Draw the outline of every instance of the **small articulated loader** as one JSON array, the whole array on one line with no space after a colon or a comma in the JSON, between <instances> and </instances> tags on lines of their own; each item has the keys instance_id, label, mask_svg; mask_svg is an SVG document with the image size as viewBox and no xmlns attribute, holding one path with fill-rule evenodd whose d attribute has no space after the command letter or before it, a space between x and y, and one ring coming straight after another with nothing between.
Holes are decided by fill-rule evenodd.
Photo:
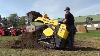
<instances>
[{"instance_id":1,"label":"small articulated loader","mask_svg":"<svg viewBox=\"0 0 100 56\"><path fill-rule=\"evenodd\" d=\"M16 48L14 47L21 48L32 48L30 47L35 48L65 48L66 46L66 40L69 33L67 29L67 26L62 22L57 21L59 20L53 19L48 19L47 17L41 16L43 17L39 17L37 18L26 27L27 32L22 34L18 39L17 42L16 40L12 47Z\"/></svg>"}]
</instances>

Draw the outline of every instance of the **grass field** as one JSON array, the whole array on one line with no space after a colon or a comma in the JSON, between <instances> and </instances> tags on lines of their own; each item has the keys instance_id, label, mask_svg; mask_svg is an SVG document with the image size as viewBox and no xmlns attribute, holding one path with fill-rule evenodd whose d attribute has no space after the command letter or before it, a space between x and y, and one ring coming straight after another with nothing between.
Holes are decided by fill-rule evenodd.
<instances>
[{"instance_id":1,"label":"grass field","mask_svg":"<svg viewBox=\"0 0 100 56\"><path fill-rule=\"evenodd\" d=\"M86 21L86 17L88 16L82 16L80 17L75 17L75 22L85 22ZM92 18L93 18L93 21L100 21L99 17L100 19L100 14L96 14L98 15L87 15Z\"/></svg>"},{"instance_id":2,"label":"grass field","mask_svg":"<svg viewBox=\"0 0 100 56\"><path fill-rule=\"evenodd\" d=\"M91 38L89 39L93 38L97 38L100 39L100 30L96 30L98 31L90 31L87 33L78 33L76 34L76 38L82 40L87 39Z\"/></svg>"},{"instance_id":3,"label":"grass field","mask_svg":"<svg viewBox=\"0 0 100 56\"><path fill-rule=\"evenodd\" d=\"M89 46L94 45L91 47L94 47L90 49L88 51L88 49L89 48L85 48L86 50L81 50L73 51L69 51L65 50L67 51L59 50L41 50L27 49L14 49L4 48L0 48L0 56L100 56L100 36L100 31L89 31L89 33L77 33L75 37L75 40L79 40L77 42L83 46L86 46L84 45ZM17 37L3 36L4 37L0 37L0 43L2 43L6 41L12 41L17 39ZM96 48L98 48L99 48L97 51ZM82 43L79 42L82 41ZM94 50L93 48L94 48L95 48ZM96 46L98 47L95 47Z\"/></svg>"},{"instance_id":4,"label":"grass field","mask_svg":"<svg viewBox=\"0 0 100 56\"><path fill-rule=\"evenodd\" d=\"M77 39L84 40L82 39L92 38L96 38L100 39L100 30L96 30L98 31L90 31L87 33L76 33L76 34L75 38ZM0 42L2 42L12 40L16 40L17 39L17 35L16 37L10 36L1 36L0 38Z\"/></svg>"},{"instance_id":5,"label":"grass field","mask_svg":"<svg viewBox=\"0 0 100 56\"><path fill-rule=\"evenodd\" d=\"M7 42L8 41L12 41L17 39L17 37L9 36L1 36L0 39L0 43Z\"/></svg>"}]
</instances>

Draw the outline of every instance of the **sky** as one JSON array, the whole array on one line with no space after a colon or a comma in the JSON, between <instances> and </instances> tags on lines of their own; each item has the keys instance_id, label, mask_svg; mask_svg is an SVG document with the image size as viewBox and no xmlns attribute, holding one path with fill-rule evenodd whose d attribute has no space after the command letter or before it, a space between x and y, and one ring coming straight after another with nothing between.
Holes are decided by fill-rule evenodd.
<instances>
[{"instance_id":1,"label":"sky","mask_svg":"<svg viewBox=\"0 0 100 56\"><path fill-rule=\"evenodd\" d=\"M13 13L17 13L19 17L20 16L25 16L27 12L32 11L36 11L41 13L42 14L47 13L45 14L49 14L47 15L52 18L56 18L61 17L59 18L64 18L64 14L65 14L64 10L67 6L71 8L71 13L75 16L80 16L91 15L100 14L100 0L0 0L0 15L3 17L7 17L11 14Z\"/></svg>"}]
</instances>

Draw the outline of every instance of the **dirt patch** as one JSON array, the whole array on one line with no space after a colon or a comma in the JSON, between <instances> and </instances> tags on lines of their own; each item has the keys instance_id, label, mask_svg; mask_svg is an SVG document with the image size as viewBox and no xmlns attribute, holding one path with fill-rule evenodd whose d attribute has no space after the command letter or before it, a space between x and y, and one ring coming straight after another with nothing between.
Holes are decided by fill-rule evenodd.
<instances>
[{"instance_id":1,"label":"dirt patch","mask_svg":"<svg viewBox=\"0 0 100 56\"><path fill-rule=\"evenodd\" d=\"M18 40L5 42L6 43L0 43L0 48L28 48L41 49L46 49L42 46L44 45L39 44L36 37L38 37L34 34L39 34L40 33L36 32L33 34L34 33L25 33L19 37L18 36ZM72 49L63 49L68 51L69 50L80 50L86 51L90 50L88 51L93 50L97 50L98 51L99 50L100 52L100 43L99 39L94 39L90 38L92 39L78 40L76 38L74 45L75 47Z\"/></svg>"},{"instance_id":2,"label":"dirt patch","mask_svg":"<svg viewBox=\"0 0 100 56\"><path fill-rule=\"evenodd\" d=\"M27 32L23 34L18 37L18 40L11 41L3 42L5 43L0 43L0 48L33 48L40 49L44 47L38 43L36 42L38 42L35 34L38 34L36 33L35 32L33 36L33 33L32 33Z\"/></svg>"},{"instance_id":3,"label":"dirt patch","mask_svg":"<svg viewBox=\"0 0 100 56\"><path fill-rule=\"evenodd\" d=\"M38 39L36 37L38 36L34 35L38 33L35 32L35 34L31 33L25 33L19 37L18 36L18 40L14 41L7 41L9 42L0 43L0 56L10 56L14 55L15 56L100 56L100 39L92 38L89 39L88 37L88 39L80 40L76 38L75 40L74 47L73 49L62 49L64 50L61 49L57 50L59 49L54 50L56 49L45 49L42 45L38 44L36 39Z\"/></svg>"},{"instance_id":4,"label":"dirt patch","mask_svg":"<svg viewBox=\"0 0 100 56\"><path fill-rule=\"evenodd\" d=\"M83 47L87 47L96 48L100 48L100 40L96 39L88 39L84 40L76 40L75 42L75 46Z\"/></svg>"}]
</instances>

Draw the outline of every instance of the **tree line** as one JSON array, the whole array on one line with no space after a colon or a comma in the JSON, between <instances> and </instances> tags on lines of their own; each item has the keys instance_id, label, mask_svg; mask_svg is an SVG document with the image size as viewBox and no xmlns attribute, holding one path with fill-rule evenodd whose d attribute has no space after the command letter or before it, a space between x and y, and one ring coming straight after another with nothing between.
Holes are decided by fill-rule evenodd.
<instances>
[{"instance_id":1,"label":"tree line","mask_svg":"<svg viewBox=\"0 0 100 56\"><path fill-rule=\"evenodd\" d=\"M26 16L22 16L20 17L16 14L11 14L7 17L1 18L1 15L0 18L0 26L5 27L14 27L18 28L19 27L24 27L22 26L26 25L27 19L26 21Z\"/></svg>"}]
</instances>

